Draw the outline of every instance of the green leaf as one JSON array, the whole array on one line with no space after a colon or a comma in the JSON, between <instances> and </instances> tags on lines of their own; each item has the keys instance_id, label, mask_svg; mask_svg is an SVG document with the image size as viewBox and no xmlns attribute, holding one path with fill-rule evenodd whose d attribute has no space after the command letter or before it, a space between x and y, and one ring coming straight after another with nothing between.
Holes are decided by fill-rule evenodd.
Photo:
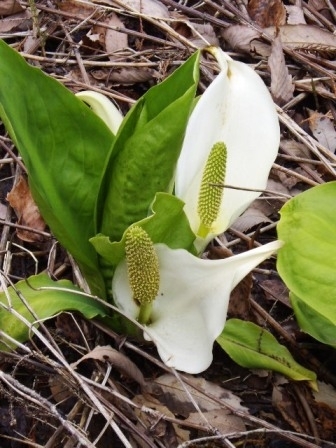
<instances>
[{"instance_id":1,"label":"green leaf","mask_svg":"<svg viewBox=\"0 0 336 448\"><path fill-rule=\"evenodd\" d=\"M195 235L190 228L189 222L183 209L184 205L183 201L176 197L167 193L157 193L152 208L152 214L146 218L133 224L141 227L147 232L154 244L157 243L163 243L173 249L183 248L195 254L193 243L195 239ZM120 242L111 241L107 235L98 234L90 240L99 255L107 262L107 266L111 266L116 267L125 256L125 232ZM106 273L109 283L113 273L107 270Z\"/></svg>"},{"instance_id":2,"label":"green leaf","mask_svg":"<svg viewBox=\"0 0 336 448\"><path fill-rule=\"evenodd\" d=\"M49 318L63 311L70 310L79 312L88 319L98 316L103 317L107 315L107 311L105 307L93 299L82 294L80 289L75 286L68 280L52 281L45 273L30 277L27 281L24 280L19 282L13 287L9 287L7 291L0 293L0 329L19 342L25 342L29 337L31 332L30 325L37 324L35 316L40 320ZM14 348L15 344L10 344L6 338L0 335L0 349L3 350ZM18 315L22 316L26 320L25 324ZM28 308L24 302L27 303L32 312ZM51 289L37 289L46 287Z\"/></svg>"},{"instance_id":3,"label":"green leaf","mask_svg":"<svg viewBox=\"0 0 336 448\"><path fill-rule=\"evenodd\" d=\"M102 277L98 266L97 255L88 239L95 235L94 214L96 201L106 159L110 151L114 138L107 126L80 100L57 81L46 75L42 71L27 64L21 56L0 40L0 108L0 116L19 151L28 170L29 182L32 193L45 220L58 240L74 256L91 288L93 293L104 297L105 289Z\"/></svg>"},{"instance_id":4,"label":"green leaf","mask_svg":"<svg viewBox=\"0 0 336 448\"><path fill-rule=\"evenodd\" d=\"M132 224L146 217L150 206L157 192L171 192L176 163L180 152L188 119L192 109L198 83L198 69L200 52L197 52L164 81L151 89L139 100L126 116L118 133L107 165L99 194L97 205L97 232L108 236L114 241L119 241L127 228Z\"/></svg>"},{"instance_id":5,"label":"green leaf","mask_svg":"<svg viewBox=\"0 0 336 448\"><path fill-rule=\"evenodd\" d=\"M322 343L327 344L335 348L336 348L336 337L335 324L328 317L320 313L318 309L314 309L294 294L290 292L290 299L295 315L297 322L302 330Z\"/></svg>"},{"instance_id":6,"label":"green leaf","mask_svg":"<svg viewBox=\"0 0 336 448\"><path fill-rule=\"evenodd\" d=\"M336 182L330 182L310 189L287 202L280 211L281 218L277 228L279 238L285 242L284 246L278 251L277 267L280 275L292 293L293 306L300 324L304 325L304 330L311 334L315 334L319 340L328 344L335 345L331 336L331 329L332 325L336 333L336 227L335 216ZM308 331L310 324L314 331Z\"/></svg>"},{"instance_id":7,"label":"green leaf","mask_svg":"<svg viewBox=\"0 0 336 448\"><path fill-rule=\"evenodd\" d=\"M255 368L272 370L280 373L294 380L298 381L303 380L316 381L316 374L297 363L285 346L281 345L272 334L260 327L250 322L246 322L238 319L231 319L226 322L225 327L221 335L216 340L226 353L238 364L247 368Z\"/></svg>"}]
</instances>

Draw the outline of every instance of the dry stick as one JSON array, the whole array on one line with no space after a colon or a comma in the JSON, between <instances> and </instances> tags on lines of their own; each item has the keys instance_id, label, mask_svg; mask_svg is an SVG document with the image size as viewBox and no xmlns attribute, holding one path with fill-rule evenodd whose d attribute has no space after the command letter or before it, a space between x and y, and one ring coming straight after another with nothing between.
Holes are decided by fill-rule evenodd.
<instances>
[{"instance_id":1,"label":"dry stick","mask_svg":"<svg viewBox=\"0 0 336 448\"><path fill-rule=\"evenodd\" d=\"M56 430L48 441L44 448L52 448L56 446L57 440L64 430L64 428L61 424ZM67 421L69 421L73 420L80 411L84 405L84 403L80 401L77 401L71 410L67 415Z\"/></svg>"},{"instance_id":2,"label":"dry stick","mask_svg":"<svg viewBox=\"0 0 336 448\"><path fill-rule=\"evenodd\" d=\"M0 370L0 379L9 387L14 391L16 395L23 397L23 399L34 404L38 407L43 409L49 412L53 417L57 419L68 432L75 437L78 442L89 448L95 448L95 446L79 431L65 419L61 416L57 409L57 406L52 404L47 400L33 390L25 386L15 379L10 375Z\"/></svg>"},{"instance_id":3,"label":"dry stick","mask_svg":"<svg viewBox=\"0 0 336 448\"><path fill-rule=\"evenodd\" d=\"M301 157L290 155L290 153L286 154L279 153L277 156L278 157L284 159L288 161L300 163L315 165L319 166L322 165L322 162L317 160L308 159L308 158ZM336 168L336 164L334 163L330 163L330 165ZM281 149L285 151L285 148L281 148Z\"/></svg>"},{"instance_id":4,"label":"dry stick","mask_svg":"<svg viewBox=\"0 0 336 448\"><path fill-rule=\"evenodd\" d=\"M309 3L303 1L302 4L304 11L305 9L307 10L317 17L332 33L334 33L336 29L335 24L334 24L331 22L324 16L319 12ZM331 7L328 5L332 5L330 1L329 3L329 0L325 0L329 7Z\"/></svg>"},{"instance_id":5,"label":"dry stick","mask_svg":"<svg viewBox=\"0 0 336 448\"><path fill-rule=\"evenodd\" d=\"M0 225L25 230L38 234L48 239L52 237L52 236L50 233L34 229L34 228L27 226L22 225L15 223L13 223L8 220L0 218Z\"/></svg>"},{"instance_id":6,"label":"dry stick","mask_svg":"<svg viewBox=\"0 0 336 448\"><path fill-rule=\"evenodd\" d=\"M81 62L83 66L94 67L104 67L108 68L115 67L157 67L159 62L131 62L105 61L100 61L82 60ZM25 57L27 59L34 60L40 62L63 65L65 64L70 65L77 65L78 61L74 59L71 59L65 56L61 58L49 57L42 56L30 54L24 52L20 52L21 56ZM76 81L79 85L81 83Z\"/></svg>"},{"instance_id":7,"label":"dry stick","mask_svg":"<svg viewBox=\"0 0 336 448\"><path fill-rule=\"evenodd\" d=\"M276 106L278 114L280 120L291 132L294 135L308 147L314 155L316 155L323 163L329 172L335 176L335 170L331 167L329 161L326 159L329 158L334 162L336 161L336 156L330 150L326 148L314 139L290 118L280 107Z\"/></svg>"},{"instance_id":8,"label":"dry stick","mask_svg":"<svg viewBox=\"0 0 336 448\"><path fill-rule=\"evenodd\" d=\"M171 370L180 383L182 387L195 409L199 414L207 426L205 429L209 432L213 432L213 425L211 425L200 408L189 390L186 386L181 376L176 370L172 368ZM225 435L221 435L221 439L227 448L235 448ZM218 432L220 431L215 431Z\"/></svg>"},{"instance_id":9,"label":"dry stick","mask_svg":"<svg viewBox=\"0 0 336 448\"><path fill-rule=\"evenodd\" d=\"M283 430L284 429L270 430L261 428L259 429L254 429L246 431L236 432L231 433L227 434L227 437L234 438L239 438L243 437L245 438L253 436L255 434L259 434L263 435L272 434L277 435L282 432L298 436L304 437L308 439L313 439L313 437L305 434L301 434L296 432ZM222 437L220 436L208 436L206 437L202 437L181 443L177 448L186 448L191 445L195 445L201 443L208 442L218 440ZM324 441L325 447L336 447L336 446L333 442ZM314 445L314 447L318 448L320 445Z\"/></svg>"},{"instance_id":10,"label":"dry stick","mask_svg":"<svg viewBox=\"0 0 336 448\"><path fill-rule=\"evenodd\" d=\"M146 434L140 431L134 423L119 409L107 398L107 394L111 395L119 399L123 402L132 407L144 412L147 408L144 406L140 406L134 402L130 399L118 392L110 388L99 383L95 383L91 380L83 376L83 380L89 384L96 389L99 389L98 395L100 400L105 404L107 408L122 420L125 425L136 434L140 438L151 448L155 448L156 446ZM152 412L148 412L152 415L158 416L158 414L166 420L167 420L166 416L162 416L162 414L149 408ZM171 419L172 423L182 424L183 426L183 421ZM202 429L198 425L196 429Z\"/></svg>"},{"instance_id":11,"label":"dry stick","mask_svg":"<svg viewBox=\"0 0 336 448\"><path fill-rule=\"evenodd\" d=\"M83 377L86 382L96 388L101 389L102 392L106 392L118 398L128 404L133 408L135 408L144 413L158 418L158 420L163 419L169 422L174 423L182 427L191 428L200 431L205 431L208 429L203 425L194 423L168 416L159 411L155 410L144 405L139 405L134 402L130 399L122 395L118 392L110 389L99 384L95 383L91 380L87 378ZM113 406L103 395L99 395L100 399L114 412L121 418L123 418L127 425L138 434L138 436L148 443L151 448L153 443L147 438L145 439L143 433L139 433L137 428L124 416L121 416L119 410L113 407ZM226 434L218 436L222 439L226 438ZM225 444L231 448L230 442L227 440ZM167 369L168 372L171 372L170 369Z\"/></svg>"},{"instance_id":12,"label":"dry stick","mask_svg":"<svg viewBox=\"0 0 336 448\"><path fill-rule=\"evenodd\" d=\"M317 427L313 413L306 399L302 393L299 386L294 382L293 386L294 390L305 413L310 426L312 432L315 438L316 443L320 446L320 442L321 440Z\"/></svg>"},{"instance_id":13,"label":"dry stick","mask_svg":"<svg viewBox=\"0 0 336 448\"><path fill-rule=\"evenodd\" d=\"M267 42L272 43L275 38L269 35L260 27L253 22L242 13L239 9L232 5L229 1L225 0L221 0L225 8L218 5L210 0L203 0L206 4L212 7L216 10L224 14L228 12L226 11L228 10L233 13L238 23L240 22L245 25L246 25L260 33L260 36L264 38ZM291 49L284 45L283 44L283 49L285 52L296 60L300 61L304 66L314 70L316 72L322 74L332 80L336 80L336 74L332 73L331 72L316 64L311 62L306 56L301 53Z\"/></svg>"},{"instance_id":14,"label":"dry stick","mask_svg":"<svg viewBox=\"0 0 336 448\"><path fill-rule=\"evenodd\" d=\"M90 86L90 80L88 75L85 69L83 61L81 55L79 51L79 45L74 42L71 35L67 30L64 24L60 21L59 21L62 28L65 34L65 35L70 43L70 47L73 49L77 63L84 81L86 84Z\"/></svg>"},{"instance_id":15,"label":"dry stick","mask_svg":"<svg viewBox=\"0 0 336 448\"><path fill-rule=\"evenodd\" d=\"M253 231L247 234L240 232L232 227L229 230L235 235L240 237L236 239L229 242L224 247L228 248L240 243L243 239L243 241L251 242L251 241L255 235L255 231ZM277 222L276 222L269 224L257 231L260 235L268 231L273 229L277 226ZM254 239L254 245L261 245L261 244L257 242Z\"/></svg>"},{"instance_id":16,"label":"dry stick","mask_svg":"<svg viewBox=\"0 0 336 448\"><path fill-rule=\"evenodd\" d=\"M234 407L223 401L217 397L207 393L206 396L229 410L234 414L254 424L256 424L276 433L282 438L293 442L305 448L318 448L318 446L303 440L293 433L287 433L282 430L279 433L279 428L260 418L250 415L238 410ZM171 373L171 369L157 359L137 347L131 343L125 341L124 344L126 347L139 354L168 373ZM116 340L117 340L121 337L108 327L96 320L93 320L94 324L103 331ZM180 377L191 387L203 394L205 392L198 388L183 375Z\"/></svg>"},{"instance_id":17,"label":"dry stick","mask_svg":"<svg viewBox=\"0 0 336 448\"><path fill-rule=\"evenodd\" d=\"M322 180L319 182L314 181L296 172L282 166L275 163L273 163L273 167L272 168L277 170L283 172L289 176L295 177L301 181L307 183L308 185L315 186L319 185L323 182Z\"/></svg>"},{"instance_id":18,"label":"dry stick","mask_svg":"<svg viewBox=\"0 0 336 448\"><path fill-rule=\"evenodd\" d=\"M307 158L305 162L299 161L297 161L298 165L313 179L317 182L321 184L321 176L314 170L310 167L311 161ZM287 149L285 145L281 143L280 144L280 149L291 157L291 153ZM323 162L314 160L312 161L323 165ZM330 162L330 166L334 167L336 165L331 163Z\"/></svg>"},{"instance_id":19,"label":"dry stick","mask_svg":"<svg viewBox=\"0 0 336 448\"><path fill-rule=\"evenodd\" d=\"M112 428L125 448L132 448L127 439L116 423L111 419L111 416L101 404L92 391L85 383L64 358L63 358L55 347L49 341L37 328L10 306L6 308L2 303L0 305L4 308L9 312L13 314L27 326L41 341L45 346L59 361L64 367L74 378L79 385L86 394L95 407L110 424ZM8 298L8 303L11 303L9 296Z\"/></svg>"},{"instance_id":20,"label":"dry stick","mask_svg":"<svg viewBox=\"0 0 336 448\"><path fill-rule=\"evenodd\" d=\"M152 36L126 28L108 25L106 23L91 19L86 21L92 25L100 26L105 28L134 36L143 39L154 42L161 45L165 47L169 46L177 48L185 51L185 46L181 45L176 42L167 42L166 40ZM43 11L60 16L64 16L64 17L77 20L81 19L83 20L84 18L75 14L67 12L44 6L39 4L36 8ZM24 5L27 5L26 1L21 3Z\"/></svg>"},{"instance_id":21,"label":"dry stick","mask_svg":"<svg viewBox=\"0 0 336 448\"><path fill-rule=\"evenodd\" d=\"M204 13L195 9L176 2L175 0L161 0L162 3L168 6L170 6L174 9L177 9L185 13L189 16L195 17L203 20L213 24L217 26L225 28L231 25L214 16L207 13ZM228 14L227 10L225 15L229 15L230 18L233 18L234 14Z\"/></svg>"},{"instance_id":22,"label":"dry stick","mask_svg":"<svg viewBox=\"0 0 336 448\"><path fill-rule=\"evenodd\" d=\"M157 19L149 16L140 12L133 8L129 5L123 2L118 0L114 0L114 3L124 8L129 13L137 17L146 19L146 21L151 23L169 34L174 38L182 42L187 48L191 48L196 49L199 48L191 42L186 38L185 38L179 33L174 30L162 19ZM110 7L106 9L111 9Z\"/></svg>"}]
</instances>

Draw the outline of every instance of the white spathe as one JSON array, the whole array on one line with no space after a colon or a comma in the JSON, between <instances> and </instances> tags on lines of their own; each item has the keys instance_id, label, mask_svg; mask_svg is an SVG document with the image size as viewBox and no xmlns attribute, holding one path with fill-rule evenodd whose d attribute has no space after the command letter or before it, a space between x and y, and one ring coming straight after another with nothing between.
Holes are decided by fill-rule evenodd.
<instances>
[{"instance_id":1,"label":"white spathe","mask_svg":"<svg viewBox=\"0 0 336 448\"><path fill-rule=\"evenodd\" d=\"M95 114L99 116L105 123L115 136L123 120L123 116L114 104L104 95L98 92L88 90L77 93L76 96L89 105Z\"/></svg>"},{"instance_id":2,"label":"white spathe","mask_svg":"<svg viewBox=\"0 0 336 448\"><path fill-rule=\"evenodd\" d=\"M159 292L152 305L151 323L144 327L144 338L149 341L153 341L161 358L166 365L188 373L197 374L208 368L212 361L212 351L214 342L221 333L225 324L230 294L233 288L256 266L281 247L282 242L276 241L243 253L223 260L206 260L195 257L183 249L171 249L161 243L154 246L158 256L160 272L160 283ZM126 260L117 266L112 283L112 290L115 303L127 316L136 319L139 313L139 308L133 300L127 272Z\"/></svg>"},{"instance_id":3,"label":"white spathe","mask_svg":"<svg viewBox=\"0 0 336 448\"><path fill-rule=\"evenodd\" d=\"M175 184L175 194L185 202L185 210L192 229L196 235L200 224L197 206L203 170L213 144L223 141L227 148L227 158L225 184L236 187L260 190L265 190L270 170L278 152L280 137L279 123L274 103L266 86L258 74L246 64L233 60L219 48L211 47L211 51L219 62L221 71L205 91L196 105L189 120L182 149L177 166ZM207 237L195 243L200 252L212 238L225 231L248 206L262 193L225 188L219 214Z\"/></svg>"}]
</instances>

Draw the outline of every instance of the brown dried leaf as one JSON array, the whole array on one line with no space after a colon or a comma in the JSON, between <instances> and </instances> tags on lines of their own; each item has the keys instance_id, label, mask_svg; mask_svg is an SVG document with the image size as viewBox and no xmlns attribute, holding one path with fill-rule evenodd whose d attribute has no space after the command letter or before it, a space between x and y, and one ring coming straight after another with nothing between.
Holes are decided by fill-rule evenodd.
<instances>
[{"instance_id":1,"label":"brown dried leaf","mask_svg":"<svg viewBox=\"0 0 336 448\"><path fill-rule=\"evenodd\" d=\"M270 38L275 38L279 33L283 47L291 49L301 49L311 51L336 53L336 35L313 25L297 25L285 25L278 28L274 27L265 28L264 31ZM270 46L261 40L261 35L258 31L251 29L244 25L233 25L221 31L221 35L228 43L233 50L256 54L263 56L270 56Z\"/></svg>"},{"instance_id":2,"label":"brown dried leaf","mask_svg":"<svg viewBox=\"0 0 336 448\"><path fill-rule=\"evenodd\" d=\"M251 42L261 37L261 33L245 25L233 25L221 30L221 34L224 39L229 45L232 50L239 50L250 53L251 49Z\"/></svg>"},{"instance_id":3,"label":"brown dried leaf","mask_svg":"<svg viewBox=\"0 0 336 448\"><path fill-rule=\"evenodd\" d=\"M208 45L215 46L219 46L219 41L212 25L208 23L202 24L195 23L191 23L187 22L190 27L191 31L191 36L188 36L189 41L199 48L202 48Z\"/></svg>"},{"instance_id":4,"label":"brown dried leaf","mask_svg":"<svg viewBox=\"0 0 336 448\"><path fill-rule=\"evenodd\" d=\"M278 28L281 39L283 45L293 49L303 49L313 51L323 51L336 52L336 35L319 27L311 25L285 25ZM270 27L264 30L270 36L276 37L277 33L277 29L274 27Z\"/></svg>"},{"instance_id":5,"label":"brown dried leaf","mask_svg":"<svg viewBox=\"0 0 336 448\"><path fill-rule=\"evenodd\" d=\"M222 434L226 434L234 432L242 432L246 430L246 427L241 417L235 416L231 414L225 409L218 409L206 412L201 415L200 413L196 412L191 413L188 418L183 422L186 424L196 424L201 426L205 424L204 417L210 425L217 430Z\"/></svg>"},{"instance_id":6,"label":"brown dried leaf","mask_svg":"<svg viewBox=\"0 0 336 448\"><path fill-rule=\"evenodd\" d=\"M7 200L15 212L18 218L18 224L29 227L36 230L43 231L45 230L46 225L44 221L32 196L28 185L24 177L21 176L18 182L7 195ZM17 229L17 235L21 240L29 242L40 242L44 240L43 236L37 233L21 229Z\"/></svg>"},{"instance_id":7,"label":"brown dried leaf","mask_svg":"<svg viewBox=\"0 0 336 448\"><path fill-rule=\"evenodd\" d=\"M169 19L170 17L168 9L164 4L156 0L101 0L92 0L93 3L102 4L104 5L122 7L127 10L135 11L145 16L160 19Z\"/></svg>"},{"instance_id":8,"label":"brown dried leaf","mask_svg":"<svg viewBox=\"0 0 336 448\"><path fill-rule=\"evenodd\" d=\"M306 21L304 15L303 9L301 6L295 5L287 5L286 8L288 15L287 20L287 24L292 25L302 24L306 24Z\"/></svg>"},{"instance_id":9,"label":"brown dried leaf","mask_svg":"<svg viewBox=\"0 0 336 448\"><path fill-rule=\"evenodd\" d=\"M168 9L162 2L155 0L123 0L122 3L126 6L128 6L146 16L156 18L169 19L170 17Z\"/></svg>"},{"instance_id":10,"label":"brown dried leaf","mask_svg":"<svg viewBox=\"0 0 336 448\"><path fill-rule=\"evenodd\" d=\"M314 136L324 147L328 149L333 153L335 153L336 147L336 133L333 118L328 116L328 114L323 114L319 112L307 109L309 116L308 122L311 130Z\"/></svg>"},{"instance_id":11,"label":"brown dried leaf","mask_svg":"<svg viewBox=\"0 0 336 448\"><path fill-rule=\"evenodd\" d=\"M98 9L93 5L92 5L88 2L78 2L74 0L60 0L57 4L59 9L62 11L70 13L83 20L91 16L92 18L92 14Z\"/></svg>"},{"instance_id":12,"label":"brown dried leaf","mask_svg":"<svg viewBox=\"0 0 336 448\"><path fill-rule=\"evenodd\" d=\"M188 383L192 384L186 386L194 400L196 401L201 411L211 411L223 407L216 401L210 397L214 397L234 408L241 411L247 412L248 410L240 404L240 399L231 392L201 377L197 378L187 375L184 376L188 378ZM158 387L159 393L163 394L161 401L164 402L173 413L181 415L186 418L193 412L195 412L195 408L188 395L185 391L179 380L172 374L165 374L154 380L154 385Z\"/></svg>"},{"instance_id":13,"label":"brown dried leaf","mask_svg":"<svg viewBox=\"0 0 336 448\"><path fill-rule=\"evenodd\" d=\"M228 314L232 317L239 318L245 320L251 320L251 315L250 296L252 285L252 277L251 272L235 287L231 293L228 310Z\"/></svg>"},{"instance_id":14,"label":"brown dried leaf","mask_svg":"<svg viewBox=\"0 0 336 448\"><path fill-rule=\"evenodd\" d=\"M283 385L274 386L272 394L272 404L277 411L281 414L283 418L296 432L303 433L308 433L304 427L304 423L305 423L298 412L296 405L297 398L293 396L287 383Z\"/></svg>"},{"instance_id":15,"label":"brown dried leaf","mask_svg":"<svg viewBox=\"0 0 336 448\"><path fill-rule=\"evenodd\" d=\"M252 203L246 211L233 223L232 227L236 230L241 232L245 232L253 227L263 223L269 223L273 222L267 217L274 213L274 208L269 205L266 200L258 199Z\"/></svg>"},{"instance_id":16,"label":"brown dried leaf","mask_svg":"<svg viewBox=\"0 0 336 448\"><path fill-rule=\"evenodd\" d=\"M96 346L93 350L82 357L74 363L70 365L75 368L83 361L89 359L93 359L105 362L108 361L123 374L127 376L137 382L142 386L146 384L143 376L141 372L137 366L126 356L118 351L114 349L110 346Z\"/></svg>"},{"instance_id":17,"label":"brown dried leaf","mask_svg":"<svg viewBox=\"0 0 336 448\"><path fill-rule=\"evenodd\" d=\"M52 396L56 403L59 403L64 402L73 396L73 395L69 389L65 385L64 379L63 379L61 375L54 375L49 378L49 386Z\"/></svg>"},{"instance_id":18,"label":"brown dried leaf","mask_svg":"<svg viewBox=\"0 0 336 448\"><path fill-rule=\"evenodd\" d=\"M292 77L289 73L287 68L283 51L282 44L280 36L277 36L272 43L272 47L271 54L268 60L268 64L270 69L271 75L271 91L274 101L280 106L284 105L293 98L294 85L292 81Z\"/></svg>"},{"instance_id":19,"label":"brown dried leaf","mask_svg":"<svg viewBox=\"0 0 336 448\"><path fill-rule=\"evenodd\" d=\"M151 80L156 77L158 77L158 73L154 70L150 68L146 67L118 67L112 70L105 70L105 76L110 82L114 82L125 85L129 85L137 83L145 82ZM98 70L96 71L92 71L91 74L95 79L103 80L104 79L102 70ZM96 78L96 73L100 74Z\"/></svg>"},{"instance_id":20,"label":"brown dried leaf","mask_svg":"<svg viewBox=\"0 0 336 448\"><path fill-rule=\"evenodd\" d=\"M170 419L174 419L174 414L170 411L166 405L151 395L147 394L145 395L136 395L132 400L135 405L137 405L135 412L141 422L137 427L140 432L145 432L147 428L151 428L151 435L159 439L162 446L170 447L177 446L190 438L190 432L181 428L176 424L172 424L163 418L162 417L167 417ZM134 433L133 436L140 448L148 448L148 444L140 438ZM148 411L153 409L153 412Z\"/></svg>"},{"instance_id":21,"label":"brown dried leaf","mask_svg":"<svg viewBox=\"0 0 336 448\"><path fill-rule=\"evenodd\" d=\"M281 148L289 155L302 158L311 159L312 155L310 151L305 144L291 139L283 139L281 143Z\"/></svg>"},{"instance_id":22,"label":"brown dried leaf","mask_svg":"<svg viewBox=\"0 0 336 448\"><path fill-rule=\"evenodd\" d=\"M1 0L0 7L0 15L5 16L12 15L19 12L23 11L23 9L19 2L16 0Z\"/></svg>"},{"instance_id":23,"label":"brown dried leaf","mask_svg":"<svg viewBox=\"0 0 336 448\"><path fill-rule=\"evenodd\" d=\"M24 11L13 15L4 19L0 19L0 32L3 33L13 32L24 31L31 29L32 20L29 10Z\"/></svg>"},{"instance_id":24,"label":"brown dried leaf","mask_svg":"<svg viewBox=\"0 0 336 448\"><path fill-rule=\"evenodd\" d=\"M327 440L332 440L335 434L336 430L336 408L335 406L336 392L334 387L326 383L318 382L318 387L319 391L317 393L313 392L315 400L309 401L309 404L313 412L315 419L318 423L319 434L323 434L323 438Z\"/></svg>"},{"instance_id":25,"label":"brown dried leaf","mask_svg":"<svg viewBox=\"0 0 336 448\"><path fill-rule=\"evenodd\" d=\"M263 290L265 294L266 299L272 302L278 301L287 307L291 309L292 308L289 299L289 291L282 281L276 278L271 278L273 279L268 279L261 282L260 281L260 285Z\"/></svg>"},{"instance_id":26,"label":"brown dried leaf","mask_svg":"<svg viewBox=\"0 0 336 448\"><path fill-rule=\"evenodd\" d=\"M336 392L335 388L331 385L323 382L318 381L318 391L312 391L313 395L317 403L323 403L327 405L331 408L336 412Z\"/></svg>"},{"instance_id":27,"label":"brown dried leaf","mask_svg":"<svg viewBox=\"0 0 336 448\"><path fill-rule=\"evenodd\" d=\"M114 60L116 56L112 53L119 51L117 50L122 50L128 47L128 35L124 33L111 29L106 29L105 27L106 32L105 33L105 48L110 60ZM106 25L113 27L125 28L123 23L116 14L113 13L109 18L105 20Z\"/></svg>"},{"instance_id":28,"label":"brown dried leaf","mask_svg":"<svg viewBox=\"0 0 336 448\"><path fill-rule=\"evenodd\" d=\"M273 25L277 27L286 24L286 10L281 0L250 0L248 4L247 9L252 20L257 23L260 27L265 28Z\"/></svg>"}]
</instances>

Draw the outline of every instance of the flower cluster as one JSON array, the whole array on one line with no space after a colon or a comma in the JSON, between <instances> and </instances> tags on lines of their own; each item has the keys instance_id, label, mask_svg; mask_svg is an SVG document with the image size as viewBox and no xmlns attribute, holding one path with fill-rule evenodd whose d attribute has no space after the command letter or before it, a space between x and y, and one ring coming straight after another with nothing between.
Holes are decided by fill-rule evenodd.
<instances>
[{"instance_id":1,"label":"flower cluster","mask_svg":"<svg viewBox=\"0 0 336 448\"><path fill-rule=\"evenodd\" d=\"M248 65L233 60L219 49L210 47L209 51L215 56L221 68L220 72L198 101L189 119L175 175L174 194L184 202L184 210L195 236L194 244L196 253L201 254L209 242L216 236L224 232L234 221L265 188L271 166L277 154L280 136L277 114L269 92L260 77ZM281 242L277 241L223 260L204 260L184 249L172 249L164 244L152 242L150 236L135 222L125 233L125 258L117 265L112 282L112 292L115 303L128 316L136 319L144 325L144 339L154 342L162 359L167 365L189 373L198 373L208 368L212 360L212 347L225 325L230 292L253 268L281 247ZM122 118L110 101L96 93L85 92L80 95L108 125L116 135Z\"/></svg>"}]
</instances>

